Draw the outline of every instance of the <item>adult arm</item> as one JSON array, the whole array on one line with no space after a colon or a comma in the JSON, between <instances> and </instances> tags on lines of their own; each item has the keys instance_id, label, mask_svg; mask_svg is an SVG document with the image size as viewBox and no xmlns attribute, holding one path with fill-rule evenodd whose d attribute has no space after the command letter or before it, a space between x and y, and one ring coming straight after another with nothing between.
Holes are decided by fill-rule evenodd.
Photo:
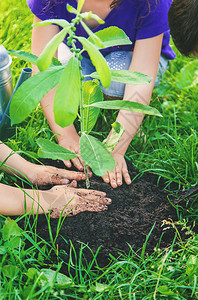
<instances>
[{"instance_id":1,"label":"adult arm","mask_svg":"<svg viewBox=\"0 0 198 300\"><path fill-rule=\"evenodd\" d=\"M155 81L157 75L162 43L163 34L147 39L137 40L135 44L134 51L131 64L128 70L140 72L149 76L153 78L151 83L144 85L140 85L136 86L132 85L126 85L124 96L124 100L128 100L140 103L145 105L149 105ZM105 182L110 183L113 188L122 185L122 176L126 183L130 185L131 181L124 158L125 153L132 139L136 133L144 117L144 114L132 112L124 111L121 110L119 113L116 121L120 123L125 127L125 131L118 144L112 153L115 159L116 163L115 169L111 172L106 172L105 177L103 178Z\"/></svg>"},{"instance_id":2,"label":"adult arm","mask_svg":"<svg viewBox=\"0 0 198 300\"><path fill-rule=\"evenodd\" d=\"M49 125L55 135L56 133L57 135L56 137L59 144L64 147L78 154L79 154L79 141L80 137L79 137L73 124L67 127L63 128L56 124L54 117L53 108L53 103L56 90L56 86L42 99L40 103L43 110L45 116L48 121ZM32 54L39 56L47 44L59 31L59 27L56 25L47 25L45 26L37 27L33 27L32 36ZM83 170L83 166L81 160L75 157L72 161L77 168L81 171ZM38 17L34 16L34 24L42 21ZM71 163L69 160L64 162L67 167L71 167ZM33 72L34 74L38 72L38 68L35 66L33 66ZM56 52L54 56L58 59L58 53ZM69 54L69 47L68 52Z\"/></svg>"}]
</instances>

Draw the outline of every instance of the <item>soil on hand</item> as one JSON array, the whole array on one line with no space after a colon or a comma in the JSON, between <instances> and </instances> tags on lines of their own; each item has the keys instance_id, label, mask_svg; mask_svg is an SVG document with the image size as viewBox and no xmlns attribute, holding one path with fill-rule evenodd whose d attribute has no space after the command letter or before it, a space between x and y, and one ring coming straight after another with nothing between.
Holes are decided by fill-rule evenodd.
<instances>
[{"instance_id":1,"label":"soil on hand","mask_svg":"<svg viewBox=\"0 0 198 300\"><path fill-rule=\"evenodd\" d=\"M155 183L156 177L148 173L141 177L138 177L128 186L124 184L116 189L111 188L111 186L103 182L102 179L94 176L91 179L91 189L94 189L106 192L107 196L112 199L112 203L108 208L108 210L96 213L92 212L84 212L72 217L66 218L63 224L55 244L58 244L59 253L64 252L64 260L68 261L71 245L70 240L78 253L82 243L87 245L92 249L94 253L97 251L98 247L102 246L96 259L101 267L109 263L109 253L116 257L120 256L120 251L128 253L131 245L135 251L140 250L153 226L155 224L154 228L147 243L146 252L151 253L159 242L161 235L160 248L168 246L173 240L175 233L173 229L164 230L161 226L164 219L167 220L170 218L175 222L177 219L176 211L168 200L166 192L161 190ZM37 234L46 240L49 240L49 232L47 222L45 216L39 216L38 221ZM58 219L51 219L51 226L52 232L55 238L58 221ZM84 253L88 261L93 258L91 252L85 249ZM129 166L129 170L131 178L135 178L138 173ZM80 188L85 187L85 182L77 183ZM64 167L61 163L57 165L57 162L55 167Z\"/></svg>"}]
</instances>

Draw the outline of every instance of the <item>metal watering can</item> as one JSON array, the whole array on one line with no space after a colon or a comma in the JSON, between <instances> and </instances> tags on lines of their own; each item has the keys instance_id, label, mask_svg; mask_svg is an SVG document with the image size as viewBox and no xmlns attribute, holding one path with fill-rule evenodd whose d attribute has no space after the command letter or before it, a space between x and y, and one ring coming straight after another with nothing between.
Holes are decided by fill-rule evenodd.
<instances>
[{"instance_id":1,"label":"metal watering can","mask_svg":"<svg viewBox=\"0 0 198 300\"><path fill-rule=\"evenodd\" d=\"M9 110L11 101L14 94L20 85L31 76L32 72L32 69L27 67L23 69L15 87L13 91L12 77L11 68L12 59L10 55L9 56L7 52L3 45L0 45L0 140L4 140L13 134L13 130L11 128L11 124L9 114Z\"/></svg>"}]
</instances>

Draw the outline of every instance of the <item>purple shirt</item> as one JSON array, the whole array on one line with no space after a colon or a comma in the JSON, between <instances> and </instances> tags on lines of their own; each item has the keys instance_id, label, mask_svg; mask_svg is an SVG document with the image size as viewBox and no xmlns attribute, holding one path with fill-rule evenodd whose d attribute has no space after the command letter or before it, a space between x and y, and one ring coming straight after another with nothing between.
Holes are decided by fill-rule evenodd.
<instances>
[{"instance_id":1,"label":"purple shirt","mask_svg":"<svg viewBox=\"0 0 198 300\"><path fill-rule=\"evenodd\" d=\"M105 19L105 24L100 24L91 31L95 32L110 26L116 26L123 29L133 43L132 45L122 45L104 49L101 50L104 56L110 52L123 50L132 51L136 40L150 38L164 33L161 52L163 56L169 59L175 59L175 54L169 44L170 38L168 23L168 10L173 0L149 0L150 6L150 10L146 0L122 0L122 2L116 7L112 9ZM55 18L56 19L64 19L69 22L76 16L67 11L66 6L67 3L77 8L77 0L27 0L27 3L34 15L43 20ZM79 24L75 33L78 36L88 37L88 36L83 27ZM82 48L80 43L77 40L76 47Z\"/></svg>"}]
</instances>

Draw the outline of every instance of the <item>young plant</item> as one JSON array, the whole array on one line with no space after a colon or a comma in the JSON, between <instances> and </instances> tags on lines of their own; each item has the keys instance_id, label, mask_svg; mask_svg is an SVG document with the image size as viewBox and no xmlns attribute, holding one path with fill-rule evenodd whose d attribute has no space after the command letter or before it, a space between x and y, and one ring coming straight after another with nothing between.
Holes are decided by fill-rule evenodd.
<instances>
[{"instance_id":1,"label":"young plant","mask_svg":"<svg viewBox=\"0 0 198 300\"><path fill-rule=\"evenodd\" d=\"M132 44L125 32L116 26L108 27L99 31L94 34L85 23L83 20L93 18L100 23L105 23L99 17L91 12L80 13L85 0L80 0L76 9L67 4L68 11L76 15L74 19L70 23L65 20L59 19L52 19L37 23L33 26L43 26L51 24L56 24L63 28L47 45L39 57L22 51L9 51L14 55L36 65L41 71L22 84L15 94L12 101L10 109L11 123L15 124L22 122L39 103L48 92L57 85L56 92L54 99L54 112L55 122L63 128L71 125L78 116L80 123L80 155L83 161L85 168L85 174L87 174L87 166L90 166L94 173L99 176L104 176L106 171L114 170L115 162L110 153L118 143L120 138L124 132L123 126L116 122L112 125L112 133L110 137L102 142L90 135L99 115L100 109L110 109L134 111L146 114L161 116L157 110L146 105L124 100L119 100L103 101L103 94L98 79L106 89L110 86L111 81L121 82L127 84L146 84L152 81L150 77L140 73L124 70L110 70L108 65L105 59L99 50L108 47L117 45ZM39 138L37 142L40 147L39 156L45 158L68 160L72 159L78 156L78 155L48 140ZM59 45L65 38L67 36L67 43L74 55L65 66L53 57ZM92 81L85 81L81 71L82 51L86 51L97 71L87 76L95 79ZM76 27L80 22L89 36L88 39L75 35ZM82 49L76 48L76 40L82 44ZM89 187L88 176L86 176L87 180L87 187ZM65 90L65 84L67 81L67 90Z\"/></svg>"}]
</instances>

